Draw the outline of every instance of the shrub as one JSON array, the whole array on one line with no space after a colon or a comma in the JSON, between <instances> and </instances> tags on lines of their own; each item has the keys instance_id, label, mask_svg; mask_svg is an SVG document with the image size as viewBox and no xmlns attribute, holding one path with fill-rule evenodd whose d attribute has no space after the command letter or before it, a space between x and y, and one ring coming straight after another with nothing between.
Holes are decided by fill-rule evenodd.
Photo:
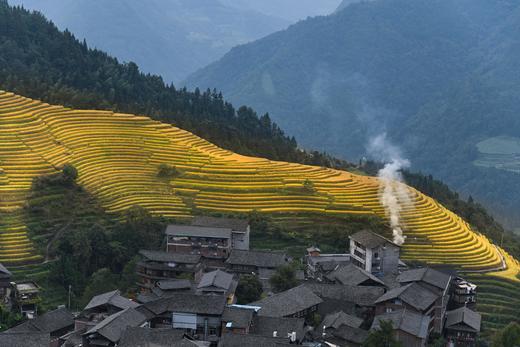
<instances>
[{"instance_id":1,"label":"shrub","mask_svg":"<svg viewBox=\"0 0 520 347\"><path fill-rule=\"evenodd\" d=\"M179 170L174 166L173 166L166 164L160 164L158 168L157 177L165 179L169 179L177 177L181 175L181 171Z\"/></svg>"}]
</instances>

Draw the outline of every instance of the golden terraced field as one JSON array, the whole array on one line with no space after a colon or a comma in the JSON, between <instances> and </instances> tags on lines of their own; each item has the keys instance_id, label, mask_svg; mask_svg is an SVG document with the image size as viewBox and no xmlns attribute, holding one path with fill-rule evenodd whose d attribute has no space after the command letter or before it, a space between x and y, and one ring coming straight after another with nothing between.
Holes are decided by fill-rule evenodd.
<instances>
[{"instance_id":1,"label":"golden terraced field","mask_svg":"<svg viewBox=\"0 0 520 347\"><path fill-rule=\"evenodd\" d=\"M194 209L216 212L312 212L335 216L358 214L385 216L385 212L379 201L380 183L378 179L330 169L241 156L219 148L190 133L147 117L101 111L74 110L48 104L0 91L0 225L0 262L11 264L34 262L41 260L28 237L21 211L35 176L57 172L65 163L72 163L79 171L79 183L96 196L109 212L122 212L134 205L140 205L153 213L171 217L189 217ZM467 223L432 199L407 186L411 199L405 202L402 214L407 240L403 248L403 259L455 265L466 271L482 270L493 271L493 280L482 282L494 287L497 278L502 278L511 283L511 287L503 292L503 298L489 297L488 305L491 309L504 308L502 301L516 291L520 266L518 261L490 243L486 237L472 230ZM169 182L157 178L157 167L163 163L175 166L184 173ZM316 193L304 192L303 184L306 179L311 180L316 188ZM500 271L504 263L508 265L505 271ZM504 319L508 319L510 313L503 313Z\"/></svg>"},{"instance_id":2,"label":"golden terraced field","mask_svg":"<svg viewBox=\"0 0 520 347\"><path fill-rule=\"evenodd\" d=\"M193 207L209 211L247 212L254 209L263 212L315 212L333 215L361 214L385 216L385 212L379 201L380 182L375 178L329 169L241 156L219 148L188 132L146 117L102 111L74 110L48 104L0 91L0 211L7 212L9 217L0 222L0 261L8 263L29 260L36 256L22 224L17 223L17 213L24 204L33 178L38 175L53 173L66 163L72 163L79 171L79 183L96 196L108 211L121 212L136 204L144 207L153 213L173 217L189 217ZM412 200L406 203L402 216L408 238L404 248L404 258L430 262L455 264L465 269L495 269L502 265L501 253L484 236L473 231L465 222L432 199L408 187ZM157 167L164 162L182 170L183 175L167 182L156 177ZM305 178L313 182L317 192L305 194L302 189ZM510 272L518 271L518 263L512 261Z\"/></svg>"}]
</instances>

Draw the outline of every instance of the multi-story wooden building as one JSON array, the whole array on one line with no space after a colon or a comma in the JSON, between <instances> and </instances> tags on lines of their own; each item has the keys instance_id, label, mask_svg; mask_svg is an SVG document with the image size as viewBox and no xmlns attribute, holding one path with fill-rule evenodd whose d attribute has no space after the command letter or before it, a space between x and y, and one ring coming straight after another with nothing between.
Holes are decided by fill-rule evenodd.
<instances>
[{"instance_id":1,"label":"multi-story wooden building","mask_svg":"<svg viewBox=\"0 0 520 347\"><path fill-rule=\"evenodd\" d=\"M379 235L369 231L360 231L350 236L349 246L352 263L368 272L378 275L394 274L398 273L400 250L400 246L385 238Z\"/></svg>"},{"instance_id":2,"label":"multi-story wooden building","mask_svg":"<svg viewBox=\"0 0 520 347\"><path fill-rule=\"evenodd\" d=\"M452 277L449 275L439 271L429 268L418 268L405 271L397 277L397 281L402 285L406 285L411 283L415 283L437 295L434 308L434 331L440 334L443 330L443 326L447 309L450 298Z\"/></svg>"},{"instance_id":3,"label":"multi-story wooden building","mask_svg":"<svg viewBox=\"0 0 520 347\"><path fill-rule=\"evenodd\" d=\"M160 281L165 281L178 278L188 279L198 281L202 275L203 271L203 266L200 255L192 254L176 253L145 250L141 250L140 253L142 260L137 263L136 268L138 279L137 283L140 288L142 293L150 292Z\"/></svg>"}]
</instances>

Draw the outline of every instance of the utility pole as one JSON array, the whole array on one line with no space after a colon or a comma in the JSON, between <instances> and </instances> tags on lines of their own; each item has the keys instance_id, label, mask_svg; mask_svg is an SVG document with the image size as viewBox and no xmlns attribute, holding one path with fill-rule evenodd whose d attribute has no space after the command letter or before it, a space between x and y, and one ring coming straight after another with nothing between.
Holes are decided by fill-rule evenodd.
<instances>
[{"instance_id":1,"label":"utility pole","mask_svg":"<svg viewBox=\"0 0 520 347\"><path fill-rule=\"evenodd\" d=\"M69 284L68 289L68 308L70 311L71 307L71 288L72 288L71 284Z\"/></svg>"}]
</instances>

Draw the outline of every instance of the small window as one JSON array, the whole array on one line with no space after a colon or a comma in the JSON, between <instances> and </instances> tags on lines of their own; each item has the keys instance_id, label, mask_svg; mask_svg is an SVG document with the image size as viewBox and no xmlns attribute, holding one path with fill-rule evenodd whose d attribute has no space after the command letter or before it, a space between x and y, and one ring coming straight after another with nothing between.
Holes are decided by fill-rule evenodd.
<instances>
[{"instance_id":1,"label":"small window","mask_svg":"<svg viewBox=\"0 0 520 347\"><path fill-rule=\"evenodd\" d=\"M386 309L386 313L391 313L393 311L392 308L388 307Z\"/></svg>"},{"instance_id":2,"label":"small window","mask_svg":"<svg viewBox=\"0 0 520 347\"><path fill-rule=\"evenodd\" d=\"M380 253L376 252L375 251L374 256L377 260L379 258L379 254Z\"/></svg>"}]
</instances>

